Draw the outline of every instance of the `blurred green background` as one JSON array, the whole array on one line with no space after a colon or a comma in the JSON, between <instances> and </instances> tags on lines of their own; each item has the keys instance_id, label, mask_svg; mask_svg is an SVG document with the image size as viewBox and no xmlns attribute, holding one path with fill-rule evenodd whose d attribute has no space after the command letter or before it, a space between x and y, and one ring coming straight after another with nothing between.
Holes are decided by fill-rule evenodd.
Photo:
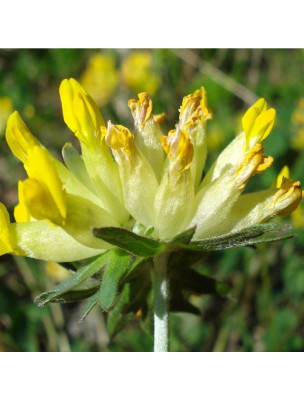
<instances>
[{"instance_id":1,"label":"blurred green background","mask_svg":"<svg viewBox=\"0 0 304 400\"><path fill-rule=\"evenodd\" d=\"M1 49L0 54L0 198L12 212L17 202L17 181L25 176L22 165L9 151L4 135L7 118L12 111L18 110L31 130L57 157L61 158L61 147L68 141L78 146L77 141L63 122L58 90L61 80L70 76L79 80L101 108L104 118L132 128L132 119L126 102L142 91L147 91L153 99L155 113L166 112L165 131L172 129L178 118L178 112L183 96L202 86L207 90L208 102L214 118L207 125L209 151L207 165L211 164L219 153L241 128L241 119L244 112L258 97L264 97L277 111L277 120L272 133L266 141L265 153L276 159L271 168L251 180L248 190L261 190L270 186L283 166L289 165L293 180L304 180L304 51L300 49L151 49L145 50L133 49ZM192 299L202 312L200 316L183 313L171 315L171 351L304 351L304 209L300 207L291 217L283 220L287 223L292 222L297 235L295 239L268 245L260 245L257 250L245 248L207 254L199 265L202 272L226 282L231 288L231 297L226 300L212 296ZM106 315L96 308L83 323L78 322L83 304L54 304L39 309L33 302L34 297L67 277L64 269L55 264L6 255L0 258L0 351L152 351L153 337L141 328L139 318L134 317L122 332L110 339L105 328Z\"/></svg>"}]
</instances>

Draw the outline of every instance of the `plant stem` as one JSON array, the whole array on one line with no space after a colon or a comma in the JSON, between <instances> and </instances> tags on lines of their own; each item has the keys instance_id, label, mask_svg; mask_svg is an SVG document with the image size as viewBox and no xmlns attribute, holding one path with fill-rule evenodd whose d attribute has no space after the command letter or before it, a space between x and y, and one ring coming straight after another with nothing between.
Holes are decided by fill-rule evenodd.
<instances>
[{"instance_id":1,"label":"plant stem","mask_svg":"<svg viewBox=\"0 0 304 400\"><path fill-rule=\"evenodd\" d=\"M154 257L154 352L165 352L169 351L169 290L168 267L168 259L169 253L164 253Z\"/></svg>"}]
</instances>

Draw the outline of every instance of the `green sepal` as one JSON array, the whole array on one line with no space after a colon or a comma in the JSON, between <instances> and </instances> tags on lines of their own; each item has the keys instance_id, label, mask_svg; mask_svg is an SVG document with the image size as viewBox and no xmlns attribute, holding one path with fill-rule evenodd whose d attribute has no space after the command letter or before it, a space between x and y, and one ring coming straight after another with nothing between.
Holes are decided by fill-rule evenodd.
<instances>
[{"instance_id":1,"label":"green sepal","mask_svg":"<svg viewBox=\"0 0 304 400\"><path fill-rule=\"evenodd\" d=\"M192 238L195 233L196 229L196 226L195 226L191 228L190 228L176 236L171 242L173 244L188 244L191 242Z\"/></svg>"},{"instance_id":2,"label":"green sepal","mask_svg":"<svg viewBox=\"0 0 304 400\"><path fill-rule=\"evenodd\" d=\"M97 272L106 265L110 257L111 250L104 253L97 258L92 262L86 265L81 268L69 279L65 281L54 287L50 290L41 294L34 299L37 305L41 307L44 306L50 302L56 301L56 299L78 286Z\"/></svg>"},{"instance_id":3,"label":"green sepal","mask_svg":"<svg viewBox=\"0 0 304 400\"><path fill-rule=\"evenodd\" d=\"M80 301L88 298L95 294L97 292L99 288L99 284L94 284L90 285L84 285L84 287L80 287L81 285L77 286L77 288L56 296L52 301L52 302L63 303L67 303Z\"/></svg>"},{"instance_id":4,"label":"green sepal","mask_svg":"<svg viewBox=\"0 0 304 400\"><path fill-rule=\"evenodd\" d=\"M129 283L124 285L122 290L114 307L108 312L107 321L107 331L111 339L112 338L123 329L127 322L132 318L133 314L131 311L126 313L125 309L126 305L128 305L130 301L130 295L131 289Z\"/></svg>"},{"instance_id":5,"label":"green sepal","mask_svg":"<svg viewBox=\"0 0 304 400\"><path fill-rule=\"evenodd\" d=\"M130 231L121 228L111 227L105 227L103 228L94 228L93 231L94 236L131 253L138 256L143 257L151 257L161 252L165 248L166 244L160 242L143 236L138 235Z\"/></svg>"},{"instance_id":6,"label":"green sepal","mask_svg":"<svg viewBox=\"0 0 304 400\"><path fill-rule=\"evenodd\" d=\"M277 224L271 223L269 224L261 224L250 227L235 233L214 237L209 238L197 241L192 241L191 243L187 244L179 242L174 243L176 247L200 252L222 250L231 248L235 247L254 246L255 244L272 242L291 238L295 235L279 236L266 237L255 239L267 233L272 232L288 229L290 227Z\"/></svg>"},{"instance_id":7,"label":"green sepal","mask_svg":"<svg viewBox=\"0 0 304 400\"><path fill-rule=\"evenodd\" d=\"M114 301L117 294L119 285L123 280L135 267L139 265L140 261L133 256L126 252L120 249L115 249L111 251L111 258L108 264L105 269L102 280L99 292L99 304L103 310L108 311L111 307Z\"/></svg>"},{"instance_id":8,"label":"green sepal","mask_svg":"<svg viewBox=\"0 0 304 400\"><path fill-rule=\"evenodd\" d=\"M130 274L124 283L123 287L114 305L108 314L107 325L107 330L112 338L121 330L122 330L126 323L135 315L139 318L138 312L140 311L140 320L146 318L148 307L147 301L150 290L151 292L150 267L148 263L144 262L140 267Z\"/></svg>"}]
</instances>

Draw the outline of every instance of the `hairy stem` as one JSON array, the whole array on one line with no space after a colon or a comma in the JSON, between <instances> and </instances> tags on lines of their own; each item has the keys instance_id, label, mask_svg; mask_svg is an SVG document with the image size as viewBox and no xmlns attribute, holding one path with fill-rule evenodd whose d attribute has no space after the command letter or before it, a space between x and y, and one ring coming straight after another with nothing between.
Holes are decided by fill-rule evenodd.
<instances>
[{"instance_id":1,"label":"hairy stem","mask_svg":"<svg viewBox=\"0 0 304 400\"><path fill-rule=\"evenodd\" d=\"M168 253L165 253L154 257L154 352L167 352L169 349L169 290L168 267Z\"/></svg>"}]
</instances>

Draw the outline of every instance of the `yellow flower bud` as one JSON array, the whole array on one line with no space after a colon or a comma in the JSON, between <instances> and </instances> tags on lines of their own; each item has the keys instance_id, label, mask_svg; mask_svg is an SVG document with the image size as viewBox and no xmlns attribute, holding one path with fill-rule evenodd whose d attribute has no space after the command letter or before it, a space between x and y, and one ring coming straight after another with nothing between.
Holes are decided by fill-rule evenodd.
<instances>
[{"instance_id":1,"label":"yellow flower bud","mask_svg":"<svg viewBox=\"0 0 304 400\"><path fill-rule=\"evenodd\" d=\"M100 127L104 125L104 121L100 112L93 100L77 81L75 79L71 78L62 81L59 89L62 105L64 121L75 135L83 142L87 144L92 144L95 140L100 138Z\"/></svg>"}]
</instances>

